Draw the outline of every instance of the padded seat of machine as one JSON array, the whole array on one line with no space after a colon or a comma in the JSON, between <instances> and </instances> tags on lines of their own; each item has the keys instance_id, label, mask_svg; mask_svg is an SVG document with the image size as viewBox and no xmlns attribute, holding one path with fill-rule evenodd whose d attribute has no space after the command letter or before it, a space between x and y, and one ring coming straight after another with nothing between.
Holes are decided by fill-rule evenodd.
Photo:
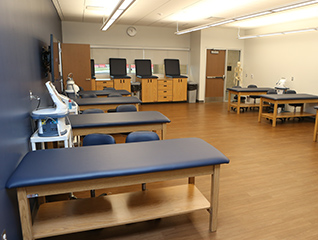
<instances>
[{"instance_id":1,"label":"padded seat of machine","mask_svg":"<svg viewBox=\"0 0 318 240\"><path fill-rule=\"evenodd\" d=\"M77 181L104 178L125 176L175 170L182 169L229 163L229 159L213 146L201 139L197 138L182 138L156 141L121 144L117 144L93 146L74 148L67 148L51 149L40 151L28 152L20 162L6 184L6 188L12 188ZM107 155L107 161L104 160ZM149 158L150 154L153 157Z\"/></svg>"}]
</instances>

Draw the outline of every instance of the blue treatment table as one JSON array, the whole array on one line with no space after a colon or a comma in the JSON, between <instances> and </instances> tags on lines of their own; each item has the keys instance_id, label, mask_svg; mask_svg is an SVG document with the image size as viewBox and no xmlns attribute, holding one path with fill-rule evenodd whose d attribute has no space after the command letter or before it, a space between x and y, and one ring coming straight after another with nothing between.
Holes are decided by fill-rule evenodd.
<instances>
[{"instance_id":1,"label":"blue treatment table","mask_svg":"<svg viewBox=\"0 0 318 240\"><path fill-rule=\"evenodd\" d=\"M159 136L161 140L165 139L166 133L166 124L170 122L168 118L159 112L155 111L143 111L139 112L126 112L104 113L88 114L70 115L69 118L72 126L73 136L81 136L93 133L101 133L112 134L129 132L138 131L160 131Z\"/></svg>"},{"instance_id":2,"label":"blue treatment table","mask_svg":"<svg viewBox=\"0 0 318 240\"><path fill-rule=\"evenodd\" d=\"M109 94L114 93L118 93L124 96L130 96L131 94L129 91L125 90L112 90L114 89L109 90L105 89L105 90L87 91L82 91L78 92L79 95L93 93L97 95L97 97L107 97Z\"/></svg>"},{"instance_id":3,"label":"blue treatment table","mask_svg":"<svg viewBox=\"0 0 318 240\"><path fill-rule=\"evenodd\" d=\"M241 96L245 96L256 95L266 94L266 92L273 88L227 88L228 92L228 112L230 112L231 107L236 108L237 114L240 114L240 108L255 107L259 107L259 104L247 104L241 103ZM237 102L231 102L231 97L232 93L233 95L237 95Z\"/></svg>"},{"instance_id":4,"label":"blue treatment table","mask_svg":"<svg viewBox=\"0 0 318 240\"><path fill-rule=\"evenodd\" d=\"M16 188L17 192L23 238L28 240L102 228L166 217L183 214L202 209L208 209L210 217L209 225L210 231L217 231L217 220L220 165L229 163L229 159L211 145L198 138L177 139L110 145L90 146L77 148L51 149L36 151L27 153L8 180L6 186L8 188ZM110 195L103 197L72 200L41 204L36 215L32 217L28 197L41 197L56 194L124 186L145 183L172 180L181 178L189 178L188 184L118 194ZM212 175L210 203L195 186L195 177L203 175Z\"/></svg>"},{"instance_id":5,"label":"blue treatment table","mask_svg":"<svg viewBox=\"0 0 318 240\"><path fill-rule=\"evenodd\" d=\"M285 118L302 117L306 117L315 116L315 114L307 113L303 111L303 106L301 107L301 111L299 112L286 112L278 113L277 108L278 110L278 104L302 103L318 103L318 97L317 95L305 94L263 94L265 95L260 95L260 104L258 122L261 122L261 118L263 117L268 119L272 119L272 126L275 127L276 125L277 118ZM274 104L274 108L273 113L263 113L263 111L262 107L264 103L264 101L267 102Z\"/></svg>"},{"instance_id":6,"label":"blue treatment table","mask_svg":"<svg viewBox=\"0 0 318 240\"><path fill-rule=\"evenodd\" d=\"M84 110L92 108L99 108L105 111L109 109L115 109L118 105L127 104L132 104L136 106L137 110L139 109L139 104L142 102L136 97L114 97L108 98L82 98L74 99L79 106L80 110Z\"/></svg>"}]
</instances>

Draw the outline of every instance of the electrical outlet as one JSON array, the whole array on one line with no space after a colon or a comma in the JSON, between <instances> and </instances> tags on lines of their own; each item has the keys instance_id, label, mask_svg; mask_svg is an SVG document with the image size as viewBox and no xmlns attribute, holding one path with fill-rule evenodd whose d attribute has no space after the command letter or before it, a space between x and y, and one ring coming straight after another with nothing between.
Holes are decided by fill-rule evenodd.
<instances>
[{"instance_id":1,"label":"electrical outlet","mask_svg":"<svg viewBox=\"0 0 318 240\"><path fill-rule=\"evenodd\" d=\"M4 229L1 235L1 240L7 240L6 230Z\"/></svg>"}]
</instances>

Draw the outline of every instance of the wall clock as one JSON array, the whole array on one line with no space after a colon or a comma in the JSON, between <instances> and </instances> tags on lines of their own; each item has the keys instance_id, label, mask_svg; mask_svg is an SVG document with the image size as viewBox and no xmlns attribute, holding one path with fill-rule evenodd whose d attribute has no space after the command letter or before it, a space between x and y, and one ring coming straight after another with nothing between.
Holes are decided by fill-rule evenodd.
<instances>
[{"instance_id":1,"label":"wall clock","mask_svg":"<svg viewBox=\"0 0 318 240\"><path fill-rule=\"evenodd\" d=\"M135 27L128 27L126 31L127 34L131 37L135 36L137 33L137 31Z\"/></svg>"}]
</instances>

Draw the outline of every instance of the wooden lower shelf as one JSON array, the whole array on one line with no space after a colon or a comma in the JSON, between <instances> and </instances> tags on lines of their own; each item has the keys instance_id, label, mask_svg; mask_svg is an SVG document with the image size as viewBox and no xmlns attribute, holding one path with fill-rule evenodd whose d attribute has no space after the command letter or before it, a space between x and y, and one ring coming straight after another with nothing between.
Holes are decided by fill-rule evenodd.
<instances>
[{"instance_id":1,"label":"wooden lower shelf","mask_svg":"<svg viewBox=\"0 0 318 240\"><path fill-rule=\"evenodd\" d=\"M282 112L277 114L276 118L285 118L302 117L314 117L315 115L315 114L303 112L304 113L298 112ZM273 119L274 117L273 113L262 113L262 117L270 119Z\"/></svg>"},{"instance_id":2,"label":"wooden lower shelf","mask_svg":"<svg viewBox=\"0 0 318 240\"><path fill-rule=\"evenodd\" d=\"M42 204L39 209L37 215L34 220L33 229L34 239L84 231L120 225L183 214L202 209L209 209L210 203L194 185L190 184L164 188L135 192L112 195L101 197L48 203Z\"/></svg>"}]
</instances>

